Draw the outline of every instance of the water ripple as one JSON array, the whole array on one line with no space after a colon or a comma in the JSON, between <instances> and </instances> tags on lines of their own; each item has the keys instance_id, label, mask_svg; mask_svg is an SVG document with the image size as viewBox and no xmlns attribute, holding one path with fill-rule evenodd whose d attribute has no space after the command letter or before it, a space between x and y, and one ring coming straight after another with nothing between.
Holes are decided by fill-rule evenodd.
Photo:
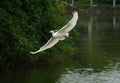
<instances>
[{"instance_id":1,"label":"water ripple","mask_svg":"<svg viewBox=\"0 0 120 83\"><path fill-rule=\"evenodd\" d=\"M113 64L109 64L108 67L105 68L107 69L100 72L93 72L95 71L91 68L85 68L79 69L75 69L71 71L70 70L66 72L66 73L61 75L61 78L56 82L59 83L120 83L120 78L119 80L120 76L120 70L119 69L120 63L116 63L116 65L115 63L113 67Z\"/></svg>"}]
</instances>

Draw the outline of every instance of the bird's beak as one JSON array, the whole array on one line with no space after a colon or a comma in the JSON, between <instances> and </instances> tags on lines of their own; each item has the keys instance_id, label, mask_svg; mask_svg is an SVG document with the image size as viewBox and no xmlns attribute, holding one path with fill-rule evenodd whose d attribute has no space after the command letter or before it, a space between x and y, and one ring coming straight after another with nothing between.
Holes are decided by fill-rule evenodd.
<instances>
[{"instance_id":1,"label":"bird's beak","mask_svg":"<svg viewBox=\"0 0 120 83\"><path fill-rule=\"evenodd\" d=\"M77 11L73 11L72 14L73 14Z\"/></svg>"},{"instance_id":2,"label":"bird's beak","mask_svg":"<svg viewBox=\"0 0 120 83\"><path fill-rule=\"evenodd\" d=\"M71 13L74 14L74 11Z\"/></svg>"}]
</instances>

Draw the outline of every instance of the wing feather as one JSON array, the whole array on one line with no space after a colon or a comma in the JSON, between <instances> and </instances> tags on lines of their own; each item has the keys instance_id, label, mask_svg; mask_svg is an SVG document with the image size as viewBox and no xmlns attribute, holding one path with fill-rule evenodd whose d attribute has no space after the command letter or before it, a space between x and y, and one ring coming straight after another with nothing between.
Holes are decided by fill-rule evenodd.
<instances>
[{"instance_id":1,"label":"wing feather","mask_svg":"<svg viewBox=\"0 0 120 83\"><path fill-rule=\"evenodd\" d=\"M67 33L72 30L75 26L78 19L78 14L79 13L75 12L74 11L72 19L62 28L57 32L60 33Z\"/></svg>"},{"instance_id":2,"label":"wing feather","mask_svg":"<svg viewBox=\"0 0 120 83\"><path fill-rule=\"evenodd\" d=\"M44 45L38 50L34 52L30 52L31 54L35 54L39 52L43 51L52 47L57 43L59 43L57 42L61 39L56 37L51 37L48 42Z\"/></svg>"},{"instance_id":3,"label":"wing feather","mask_svg":"<svg viewBox=\"0 0 120 83\"><path fill-rule=\"evenodd\" d=\"M56 33L59 34L60 32L61 35L65 33L67 33L72 30L75 26L78 19L78 14L79 13L75 12L74 11L72 19L62 28ZM58 40L63 40L64 36L62 37L51 37L45 45L44 45L38 50L34 52L30 52L31 54L35 54L39 52L43 51L52 47L57 43L60 41Z\"/></svg>"},{"instance_id":4,"label":"wing feather","mask_svg":"<svg viewBox=\"0 0 120 83\"><path fill-rule=\"evenodd\" d=\"M49 41L43 46L40 48L44 50L52 47L57 43L58 43L59 39L60 38L55 37L51 37Z\"/></svg>"}]
</instances>

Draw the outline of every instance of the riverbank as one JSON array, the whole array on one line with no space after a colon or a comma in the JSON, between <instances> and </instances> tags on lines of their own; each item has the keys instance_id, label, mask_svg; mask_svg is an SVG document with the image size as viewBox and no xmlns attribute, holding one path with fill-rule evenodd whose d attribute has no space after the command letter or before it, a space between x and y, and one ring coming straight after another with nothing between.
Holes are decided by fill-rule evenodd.
<instances>
[{"instance_id":1,"label":"riverbank","mask_svg":"<svg viewBox=\"0 0 120 83\"><path fill-rule=\"evenodd\" d=\"M74 11L74 10L78 11L80 15L99 15L103 14L114 15L118 15L116 16L120 15L120 7L117 7L115 8L107 6L108 7L97 7L83 6L78 6L74 7L66 6L68 14L70 11Z\"/></svg>"}]
</instances>

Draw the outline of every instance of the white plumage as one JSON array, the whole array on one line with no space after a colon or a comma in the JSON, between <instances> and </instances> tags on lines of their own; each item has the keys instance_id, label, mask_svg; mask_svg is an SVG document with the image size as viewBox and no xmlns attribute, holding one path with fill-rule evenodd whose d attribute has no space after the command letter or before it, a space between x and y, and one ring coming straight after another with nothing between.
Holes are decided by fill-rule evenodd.
<instances>
[{"instance_id":1,"label":"white plumage","mask_svg":"<svg viewBox=\"0 0 120 83\"><path fill-rule=\"evenodd\" d=\"M30 52L31 54L35 54L39 52L43 51L54 46L54 45L60 41L64 40L65 38L65 37L69 36L69 31L71 31L75 26L78 19L78 12L74 11L73 14L73 16L71 20L63 27L59 30L55 32L56 31L51 30L50 32L52 33L52 36L45 45L44 45L38 50L34 52Z\"/></svg>"}]
</instances>

